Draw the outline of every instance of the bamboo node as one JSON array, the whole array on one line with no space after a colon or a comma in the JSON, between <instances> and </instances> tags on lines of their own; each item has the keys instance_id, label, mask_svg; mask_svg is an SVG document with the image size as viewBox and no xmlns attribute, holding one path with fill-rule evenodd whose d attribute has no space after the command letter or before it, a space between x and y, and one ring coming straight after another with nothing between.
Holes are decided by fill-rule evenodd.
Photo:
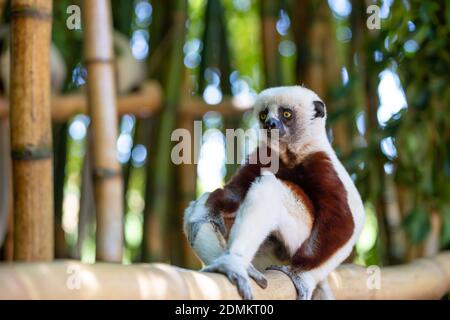
<instances>
[{"instance_id":1,"label":"bamboo node","mask_svg":"<svg viewBox=\"0 0 450 320\"><path fill-rule=\"evenodd\" d=\"M115 170L104 168L98 168L93 171L94 180L101 180L113 178L118 177L120 177L122 174L121 170Z\"/></svg>"},{"instance_id":2,"label":"bamboo node","mask_svg":"<svg viewBox=\"0 0 450 320\"><path fill-rule=\"evenodd\" d=\"M104 58L99 57L95 58L91 58L85 59L85 65L96 64L112 64L114 63L114 59L110 58Z\"/></svg>"},{"instance_id":3,"label":"bamboo node","mask_svg":"<svg viewBox=\"0 0 450 320\"><path fill-rule=\"evenodd\" d=\"M48 159L53 157L53 152L51 147L43 147L39 148L31 146L25 146L24 149L20 150L12 150L11 152L11 156L13 160L21 160L26 161L37 160Z\"/></svg>"},{"instance_id":4,"label":"bamboo node","mask_svg":"<svg viewBox=\"0 0 450 320\"><path fill-rule=\"evenodd\" d=\"M50 21L52 20L52 12L48 12L42 11L36 8L26 7L18 7L20 8L15 8L11 10L11 16L13 19L16 18L33 18L41 20Z\"/></svg>"}]
</instances>

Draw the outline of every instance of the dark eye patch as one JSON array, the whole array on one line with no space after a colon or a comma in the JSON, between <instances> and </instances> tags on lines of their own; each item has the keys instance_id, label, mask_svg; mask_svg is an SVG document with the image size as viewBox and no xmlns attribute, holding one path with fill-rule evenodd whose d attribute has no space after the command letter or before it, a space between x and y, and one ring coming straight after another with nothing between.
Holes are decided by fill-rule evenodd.
<instances>
[{"instance_id":1,"label":"dark eye patch","mask_svg":"<svg viewBox=\"0 0 450 320\"><path fill-rule=\"evenodd\" d=\"M268 110L266 107L264 110L260 112L258 116L259 116L259 120L263 122L267 119Z\"/></svg>"},{"instance_id":2,"label":"dark eye patch","mask_svg":"<svg viewBox=\"0 0 450 320\"><path fill-rule=\"evenodd\" d=\"M288 107L282 106L278 108L279 117L281 120L285 122L288 122L294 118L294 113L292 109Z\"/></svg>"}]
</instances>

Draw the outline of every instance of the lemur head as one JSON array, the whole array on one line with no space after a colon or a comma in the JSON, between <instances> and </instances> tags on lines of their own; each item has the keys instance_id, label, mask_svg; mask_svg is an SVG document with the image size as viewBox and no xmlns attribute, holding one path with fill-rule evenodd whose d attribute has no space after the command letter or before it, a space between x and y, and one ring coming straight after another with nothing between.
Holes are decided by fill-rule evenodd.
<instances>
[{"instance_id":1,"label":"lemur head","mask_svg":"<svg viewBox=\"0 0 450 320\"><path fill-rule=\"evenodd\" d=\"M278 129L279 133L280 145L295 145L308 140L318 138L326 135L325 127L326 113L325 105L315 92L301 86L288 86L284 87L275 87L264 90L257 96L254 108L255 115L259 122L261 127L269 131L273 129Z\"/></svg>"}]
</instances>

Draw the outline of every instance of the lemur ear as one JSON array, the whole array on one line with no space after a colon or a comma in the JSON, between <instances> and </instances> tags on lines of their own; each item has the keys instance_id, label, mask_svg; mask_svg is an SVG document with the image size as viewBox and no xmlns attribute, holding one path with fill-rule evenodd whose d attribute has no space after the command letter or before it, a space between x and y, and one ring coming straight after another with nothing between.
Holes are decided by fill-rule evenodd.
<instances>
[{"instance_id":1,"label":"lemur ear","mask_svg":"<svg viewBox=\"0 0 450 320\"><path fill-rule=\"evenodd\" d=\"M323 102L321 101L313 101L313 103L315 107L315 118L320 117L324 117L325 115L325 106Z\"/></svg>"}]
</instances>

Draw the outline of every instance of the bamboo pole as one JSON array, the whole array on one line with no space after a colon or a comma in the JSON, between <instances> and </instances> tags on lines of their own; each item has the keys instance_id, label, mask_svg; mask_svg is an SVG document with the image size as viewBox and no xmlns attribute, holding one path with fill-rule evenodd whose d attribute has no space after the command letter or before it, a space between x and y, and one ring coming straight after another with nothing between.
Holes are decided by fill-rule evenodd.
<instances>
[{"instance_id":1,"label":"bamboo pole","mask_svg":"<svg viewBox=\"0 0 450 320\"><path fill-rule=\"evenodd\" d=\"M83 6L85 39L84 46L84 52L88 75L88 95L89 111L92 121L92 128L94 148L94 163L96 214L96 258L101 261L118 262L122 261L123 241L123 193L121 171L121 167L116 157L117 121L116 89L114 79L112 27L110 0L99 0L95 1L83 0Z\"/></svg>"},{"instance_id":2,"label":"bamboo pole","mask_svg":"<svg viewBox=\"0 0 450 320\"><path fill-rule=\"evenodd\" d=\"M164 264L139 264L126 266L106 263L84 264L77 261L58 261L50 263L35 263L31 264L17 263L0 265L0 299L168 299L221 299L240 299L236 289L223 275L210 273L201 273ZM370 286L372 275L364 267L353 265L342 265L328 277L328 281L337 299L369 299L373 300L394 299L440 299L450 290L450 252L444 252L431 258L423 258L408 264L382 268L380 274L380 287ZM252 282L252 287L255 299L292 299L296 297L295 289L290 279L284 274L278 271L266 271L265 275L268 281L268 287L264 290Z\"/></svg>"},{"instance_id":3,"label":"bamboo pole","mask_svg":"<svg viewBox=\"0 0 450 320\"><path fill-rule=\"evenodd\" d=\"M7 233L8 222L10 218L11 210L11 196L12 192L11 177L11 159L9 154L10 148L10 136L9 121L6 119L0 119L0 189L0 248L2 247Z\"/></svg>"},{"instance_id":4,"label":"bamboo pole","mask_svg":"<svg viewBox=\"0 0 450 320\"><path fill-rule=\"evenodd\" d=\"M53 259L53 191L52 168L52 149L50 103L50 70L49 66L52 10L52 2L45 0L16 0L12 2L11 47L11 143L13 163L14 205L14 235L14 259L30 261L43 260L47 261Z\"/></svg>"},{"instance_id":5,"label":"bamboo pole","mask_svg":"<svg viewBox=\"0 0 450 320\"><path fill-rule=\"evenodd\" d=\"M53 138L52 136L54 154L53 163L54 202L54 212L55 214L54 221L55 259L64 259L69 258L65 234L62 225L64 192L65 172L67 157L67 138L68 134L67 129L67 122L62 123L53 123Z\"/></svg>"},{"instance_id":6,"label":"bamboo pole","mask_svg":"<svg viewBox=\"0 0 450 320\"><path fill-rule=\"evenodd\" d=\"M144 242L144 257L151 257L157 261L168 261L170 255L167 249L171 246L170 237L167 233L168 229L168 224L173 207L174 168L171 159L171 152L172 144L170 137L174 129L176 129L176 118L179 105L183 70L183 64L182 55L185 37L186 28L185 28L187 4L187 0L178 0L174 2L173 21L173 39L170 57L168 57L169 65L167 78L165 88L165 97L164 106L159 121L159 126L157 134L155 138L158 152L154 156L153 163L155 170L154 174L150 175L151 180L147 182L147 195L151 191L157 191L152 196L151 202L147 204L144 213L145 217L145 230L153 230L155 234L146 236L147 241ZM149 240L154 238L158 245L155 249L154 246Z\"/></svg>"},{"instance_id":7,"label":"bamboo pole","mask_svg":"<svg viewBox=\"0 0 450 320\"><path fill-rule=\"evenodd\" d=\"M91 173L93 160L92 157L92 149L91 144L92 136L90 132L92 130L88 130L86 141L85 154L82 170L81 184L80 191L81 194L79 203L80 203L79 217L78 222L78 232L77 243L75 247L75 251L73 256L77 259L81 259L84 242L88 235L89 228L93 223L95 219L95 205L93 181Z\"/></svg>"},{"instance_id":8,"label":"bamboo pole","mask_svg":"<svg viewBox=\"0 0 450 320\"><path fill-rule=\"evenodd\" d=\"M280 9L280 1L272 0L263 0L261 3L261 32L263 53L265 81L267 87L278 86L282 84L282 78L280 60L280 56L278 52L278 45L280 37L276 29L277 20Z\"/></svg>"},{"instance_id":9,"label":"bamboo pole","mask_svg":"<svg viewBox=\"0 0 450 320\"><path fill-rule=\"evenodd\" d=\"M182 221L185 208L189 205L190 201L195 200L196 194L197 166L193 163L179 165L177 169L178 175L179 201L177 204L177 211L178 213L175 218L180 222ZM183 266L190 268L198 268L202 265L194 253L186 237L182 236L181 238L177 237L178 243L181 247L183 260ZM192 135L194 132L194 118L186 117L182 117L179 123L180 127L188 130ZM195 154L191 154L192 160L194 160ZM178 231L178 235L180 234L179 229L171 231ZM199 138L193 135L193 139ZM193 140L192 143L196 143Z\"/></svg>"}]
</instances>

